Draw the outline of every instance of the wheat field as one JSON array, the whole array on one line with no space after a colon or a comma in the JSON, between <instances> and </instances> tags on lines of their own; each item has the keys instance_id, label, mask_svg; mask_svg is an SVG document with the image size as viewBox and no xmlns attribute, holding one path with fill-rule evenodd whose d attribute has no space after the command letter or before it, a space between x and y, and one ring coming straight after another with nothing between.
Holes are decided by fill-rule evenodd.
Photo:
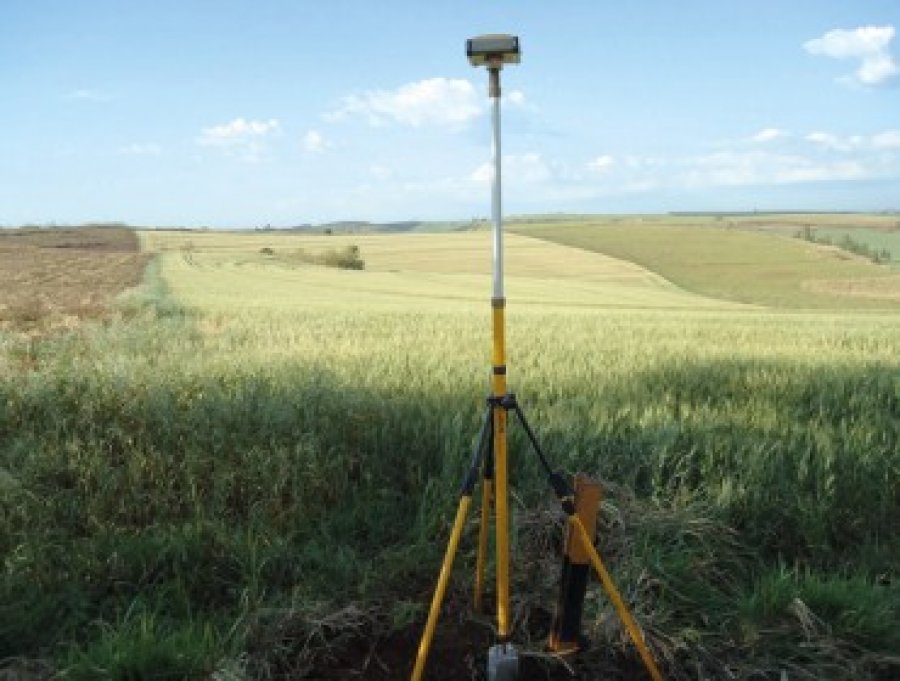
<instances>
[{"instance_id":1,"label":"wheat field","mask_svg":"<svg viewBox=\"0 0 900 681\"><path fill-rule=\"evenodd\" d=\"M27 670L42 662L72 678L140 678L152 672L179 678L402 678L407 675L488 387L490 338L490 235L479 232L432 235L323 235L144 231L143 248L156 257L141 287L120 297L117 316L27 345L4 335L0 378L0 553L8 556L0 585L0 656ZM888 679L896 669L898 541L896 519L900 440L900 328L892 311L789 310L724 301L692 293L641 267L589 251L512 233L507 237L508 377L552 461L566 472L586 471L602 481L605 491L599 546L670 678L825 678ZM556 587L554 500L519 431L511 436L515 609L522 614L515 634L525 649L541 649ZM467 605L475 527L468 524L439 639L450 641L434 678L460 678L466 660L486 653ZM599 644L580 664L584 674L623 679L636 658L597 588L585 604L585 629ZM366 269L354 272L314 265L297 256L355 244ZM567 678L565 668L536 656L527 662L534 678ZM359 649L374 651L384 665L366 666Z\"/></svg>"}]
</instances>

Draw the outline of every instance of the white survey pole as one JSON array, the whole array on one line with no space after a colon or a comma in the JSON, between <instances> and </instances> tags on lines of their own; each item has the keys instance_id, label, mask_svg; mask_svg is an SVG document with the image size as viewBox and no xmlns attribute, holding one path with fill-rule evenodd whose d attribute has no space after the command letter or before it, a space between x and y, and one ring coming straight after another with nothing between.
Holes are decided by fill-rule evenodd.
<instances>
[{"instance_id":1,"label":"white survey pole","mask_svg":"<svg viewBox=\"0 0 900 681\"><path fill-rule=\"evenodd\" d=\"M501 134L500 111L500 65L492 65L489 69L490 79L489 88L492 110L492 208L493 234L493 299L500 300L504 299L503 270L503 249L501 185Z\"/></svg>"}]
</instances>

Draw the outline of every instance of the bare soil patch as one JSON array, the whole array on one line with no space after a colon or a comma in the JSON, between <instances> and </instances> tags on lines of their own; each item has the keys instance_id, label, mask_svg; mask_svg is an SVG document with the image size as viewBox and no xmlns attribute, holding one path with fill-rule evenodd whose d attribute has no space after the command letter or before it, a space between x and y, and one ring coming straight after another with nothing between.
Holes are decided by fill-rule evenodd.
<instances>
[{"instance_id":1,"label":"bare soil patch","mask_svg":"<svg viewBox=\"0 0 900 681\"><path fill-rule=\"evenodd\" d=\"M123 290L139 283L150 256L141 252L137 234L130 229L114 227L69 228L0 230L0 329L40 333L57 328L75 326L80 319L101 317L107 313L113 298Z\"/></svg>"}]
</instances>

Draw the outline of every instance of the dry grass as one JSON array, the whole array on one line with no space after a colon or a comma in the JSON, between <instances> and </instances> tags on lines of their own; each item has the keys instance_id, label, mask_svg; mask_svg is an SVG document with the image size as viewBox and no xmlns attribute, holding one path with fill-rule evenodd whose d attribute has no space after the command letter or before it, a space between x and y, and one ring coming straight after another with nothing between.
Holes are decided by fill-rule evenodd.
<instances>
[{"instance_id":1,"label":"dry grass","mask_svg":"<svg viewBox=\"0 0 900 681\"><path fill-rule=\"evenodd\" d=\"M178 300L189 306L224 305L224 311L231 316L238 296L251 309L300 309L315 306L358 308L417 307L430 310L439 305L442 309L481 306L490 292L491 244L489 232L331 236L296 234L154 231L140 232L145 251L162 254L162 273ZM740 306L684 292L647 269L606 255L510 233L505 237L507 294L510 301L527 301L529 306L548 305L578 310L609 307L734 309ZM352 245L358 246L365 265L365 272L348 272L296 262L289 266L289 256L300 249L311 254Z\"/></svg>"},{"instance_id":2,"label":"dry grass","mask_svg":"<svg viewBox=\"0 0 900 681\"><path fill-rule=\"evenodd\" d=\"M895 275L879 278L852 279L842 280L822 280L805 282L806 287L812 291L838 294L844 296L856 296L864 298L890 300L900 300L900 275Z\"/></svg>"},{"instance_id":3,"label":"dry grass","mask_svg":"<svg viewBox=\"0 0 900 681\"><path fill-rule=\"evenodd\" d=\"M126 228L85 227L58 229L21 229L0 231L0 329L36 333L74 326L80 319L102 317L107 312L114 297L124 289L139 283L149 256L140 252L139 242L134 232Z\"/></svg>"}]
</instances>

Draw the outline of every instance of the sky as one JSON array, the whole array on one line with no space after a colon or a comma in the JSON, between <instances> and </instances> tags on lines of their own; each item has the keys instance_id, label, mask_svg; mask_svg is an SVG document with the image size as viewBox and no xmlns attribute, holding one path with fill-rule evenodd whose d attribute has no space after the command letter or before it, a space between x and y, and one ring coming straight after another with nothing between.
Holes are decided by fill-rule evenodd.
<instances>
[{"instance_id":1,"label":"sky","mask_svg":"<svg viewBox=\"0 0 900 681\"><path fill-rule=\"evenodd\" d=\"M511 33L521 37L522 63L502 70L503 209L505 214L776 210L900 210L900 0L652 0L612 1L278 0L1 0L0 5L0 226L120 221L143 226L279 227L339 220L463 220L490 215L490 113L485 70L471 67L465 57L465 38L486 33Z\"/></svg>"}]
</instances>

